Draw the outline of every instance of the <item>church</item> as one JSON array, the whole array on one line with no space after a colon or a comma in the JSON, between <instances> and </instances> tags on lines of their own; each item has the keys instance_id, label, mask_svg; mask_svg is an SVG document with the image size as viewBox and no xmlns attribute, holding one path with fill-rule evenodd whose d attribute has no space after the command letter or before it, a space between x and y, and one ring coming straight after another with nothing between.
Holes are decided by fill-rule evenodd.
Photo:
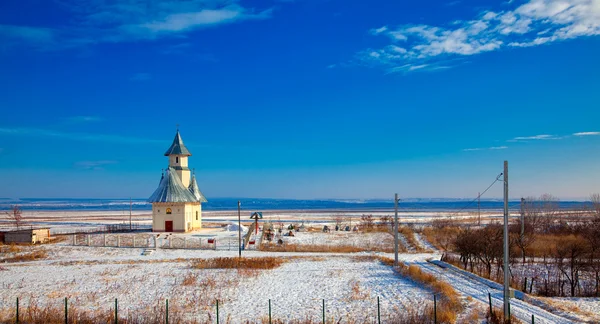
<instances>
[{"instance_id":1,"label":"church","mask_svg":"<svg viewBox=\"0 0 600 324\"><path fill-rule=\"evenodd\" d=\"M202 228L202 202L208 202L199 189L196 179L195 174L192 174L188 165L188 159L192 154L185 146L178 129L171 145L164 155L169 158L169 166L163 174L158 187L148 200L152 205L152 228L153 232L187 232Z\"/></svg>"}]
</instances>

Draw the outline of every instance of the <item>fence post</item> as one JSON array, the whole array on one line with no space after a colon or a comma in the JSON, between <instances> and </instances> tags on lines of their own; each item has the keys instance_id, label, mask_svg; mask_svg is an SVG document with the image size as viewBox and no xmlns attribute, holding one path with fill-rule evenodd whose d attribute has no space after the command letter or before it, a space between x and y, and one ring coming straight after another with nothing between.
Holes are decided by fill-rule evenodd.
<instances>
[{"instance_id":1,"label":"fence post","mask_svg":"<svg viewBox=\"0 0 600 324\"><path fill-rule=\"evenodd\" d=\"M488 292L489 307L490 317L493 313L492 304L491 293Z\"/></svg>"},{"instance_id":2,"label":"fence post","mask_svg":"<svg viewBox=\"0 0 600 324\"><path fill-rule=\"evenodd\" d=\"M534 315L533 313L531 318L532 320L532 322L530 323L535 324L535 320Z\"/></svg>"},{"instance_id":3,"label":"fence post","mask_svg":"<svg viewBox=\"0 0 600 324\"><path fill-rule=\"evenodd\" d=\"M106 233L104 233L103 235L103 239L104 243L103 246L106 247Z\"/></svg>"},{"instance_id":4,"label":"fence post","mask_svg":"<svg viewBox=\"0 0 600 324\"><path fill-rule=\"evenodd\" d=\"M116 297L115 300L115 324L118 324L118 302Z\"/></svg>"},{"instance_id":5,"label":"fence post","mask_svg":"<svg viewBox=\"0 0 600 324\"><path fill-rule=\"evenodd\" d=\"M219 324L219 307L218 298L216 301L216 320L217 324Z\"/></svg>"},{"instance_id":6,"label":"fence post","mask_svg":"<svg viewBox=\"0 0 600 324\"><path fill-rule=\"evenodd\" d=\"M184 237L184 249L188 248L187 247L187 239L188 238Z\"/></svg>"},{"instance_id":7,"label":"fence post","mask_svg":"<svg viewBox=\"0 0 600 324\"><path fill-rule=\"evenodd\" d=\"M135 235L133 235L133 247L135 248L136 247L135 242Z\"/></svg>"},{"instance_id":8,"label":"fence post","mask_svg":"<svg viewBox=\"0 0 600 324\"><path fill-rule=\"evenodd\" d=\"M157 237L155 236L153 236L154 242L154 248L157 249L158 248L157 243Z\"/></svg>"},{"instance_id":9,"label":"fence post","mask_svg":"<svg viewBox=\"0 0 600 324\"><path fill-rule=\"evenodd\" d=\"M327 323L326 322L325 311L325 299L322 300L322 304L323 306L322 305L323 324Z\"/></svg>"},{"instance_id":10,"label":"fence post","mask_svg":"<svg viewBox=\"0 0 600 324\"><path fill-rule=\"evenodd\" d=\"M169 308L168 299L166 299L166 324L168 324L169 320Z\"/></svg>"},{"instance_id":11,"label":"fence post","mask_svg":"<svg viewBox=\"0 0 600 324\"><path fill-rule=\"evenodd\" d=\"M378 320L378 324L381 324L380 309L380 299L378 295L377 300L377 312Z\"/></svg>"},{"instance_id":12,"label":"fence post","mask_svg":"<svg viewBox=\"0 0 600 324\"><path fill-rule=\"evenodd\" d=\"M117 247L120 247L121 245L120 243L121 239L120 241L121 237L120 234L117 234Z\"/></svg>"},{"instance_id":13,"label":"fence post","mask_svg":"<svg viewBox=\"0 0 600 324\"><path fill-rule=\"evenodd\" d=\"M74 234L72 235L73 239L73 244L75 247L76 243L76 234Z\"/></svg>"},{"instance_id":14,"label":"fence post","mask_svg":"<svg viewBox=\"0 0 600 324\"><path fill-rule=\"evenodd\" d=\"M87 240L87 246L90 246L90 234L87 234L86 238Z\"/></svg>"},{"instance_id":15,"label":"fence post","mask_svg":"<svg viewBox=\"0 0 600 324\"><path fill-rule=\"evenodd\" d=\"M435 294L434 295L434 324L437 324L437 298Z\"/></svg>"},{"instance_id":16,"label":"fence post","mask_svg":"<svg viewBox=\"0 0 600 324\"><path fill-rule=\"evenodd\" d=\"M67 302L67 298L66 296L64 301L65 305L64 304L65 311L65 324L69 323L68 322L68 309Z\"/></svg>"},{"instance_id":17,"label":"fence post","mask_svg":"<svg viewBox=\"0 0 600 324\"><path fill-rule=\"evenodd\" d=\"M18 324L19 322L19 299L17 296L16 301L16 323Z\"/></svg>"},{"instance_id":18,"label":"fence post","mask_svg":"<svg viewBox=\"0 0 600 324\"><path fill-rule=\"evenodd\" d=\"M269 324L272 324L271 309L271 299L269 299Z\"/></svg>"},{"instance_id":19,"label":"fence post","mask_svg":"<svg viewBox=\"0 0 600 324\"><path fill-rule=\"evenodd\" d=\"M172 248L172 237L170 237L168 238L169 242L169 248Z\"/></svg>"}]
</instances>

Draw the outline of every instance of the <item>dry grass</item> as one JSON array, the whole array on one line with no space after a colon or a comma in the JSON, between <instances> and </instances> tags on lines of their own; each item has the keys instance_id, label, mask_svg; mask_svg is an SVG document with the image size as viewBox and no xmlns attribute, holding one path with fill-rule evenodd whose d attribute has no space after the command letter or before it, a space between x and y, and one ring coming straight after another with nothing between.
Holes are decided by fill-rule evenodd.
<instances>
[{"instance_id":1,"label":"dry grass","mask_svg":"<svg viewBox=\"0 0 600 324\"><path fill-rule=\"evenodd\" d=\"M261 244L259 250L263 251L276 252L317 252L340 253L351 253L368 251L372 251L374 249L368 249L360 247L343 245L310 245L288 244L284 244L280 245L276 244ZM388 251L382 251L385 252L390 252Z\"/></svg>"},{"instance_id":2,"label":"dry grass","mask_svg":"<svg viewBox=\"0 0 600 324\"><path fill-rule=\"evenodd\" d=\"M428 273L423 272L417 265L412 265L406 266L404 263L400 262L397 270L403 275L410 278L415 281L423 284L432 289L434 293L440 296L437 313L439 323L455 323L458 313L462 312L463 306L459 299L459 295L449 283L438 280L436 277ZM382 257L381 262L387 265L393 265L394 260Z\"/></svg>"},{"instance_id":3,"label":"dry grass","mask_svg":"<svg viewBox=\"0 0 600 324\"><path fill-rule=\"evenodd\" d=\"M284 258L266 257L242 258L230 257L232 258L222 257L223 258L201 259L197 259L192 262L192 267L198 269L249 269L262 270L273 269L279 267L286 261Z\"/></svg>"},{"instance_id":4,"label":"dry grass","mask_svg":"<svg viewBox=\"0 0 600 324\"><path fill-rule=\"evenodd\" d=\"M196 285L198 279L196 275L192 273L189 273L184 276L182 281L182 285L187 286L191 286Z\"/></svg>"},{"instance_id":5,"label":"dry grass","mask_svg":"<svg viewBox=\"0 0 600 324\"><path fill-rule=\"evenodd\" d=\"M426 252L427 250L422 247L417 241L415 237L414 232L411 228L406 226L401 226L403 227L399 227L399 232L405 237L407 241L410 246L414 247L417 252Z\"/></svg>"},{"instance_id":6,"label":"dry grass","mask_svg":"<svg viewBox=\"0 0 600 324\"><path fill-rule=\"evenodd\" d=\"M426 227L421 231L426 240L438 249L442 251L447 251L453 249L453 241L460 231L460 228L456 227Z\"/></svg>"},{"instance_id":7,"label":"dry grass","mask_svg":"<svg viewBox=\"0 0 600 324\"><path fill-rule=\"evenodd\" d=\"M11 257L8 257L0 259L0 262L12 263L17 262L36 261L34 260L45 259L47 256L47 252L44 250L34 250L34 251L17 254Z\"/></svg>"}]
</instances>

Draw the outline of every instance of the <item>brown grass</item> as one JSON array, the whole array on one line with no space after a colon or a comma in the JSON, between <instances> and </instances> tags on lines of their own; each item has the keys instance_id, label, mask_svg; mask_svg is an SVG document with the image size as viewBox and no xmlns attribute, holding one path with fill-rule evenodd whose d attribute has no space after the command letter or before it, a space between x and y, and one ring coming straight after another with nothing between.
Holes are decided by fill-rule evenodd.
<instances>
[{"instance_id":1,"label":"brown grass","mask_svg":"<svg viewBox=\"0 0 600 324\"><path fill-rule=\"evenodd\" d=\"M223 258L201 259L197 259L192 262L192 267L198 269L249 269L264 270L273 269L279 267L286 261L284 258L266 257L245 258L227 257L221 257Z\"/></svg>"},{"instance_id":2,"label":"brown grass","mask_svg":"<svg viewBox=\"0 0 600 324\"><path fill-rule=\"evenodd\" d=\"M414 233L414 232L411 228L406 226L401 226L403 227L399 227L399 232L405 237L407 241L410 246L414 247L417 252L424 252L428 251L421 246L420 246L415 238Z\"/></svg>"},{"instance_id":3,"label":"brown grass","mask_svg":"<svg viewBox=\"0 0 600 324\"><path fill-rule=\"evenodd\" d=\"M260 249L261 251L278 252L319 252L342 253L352 253L359 252L370 251L373 249L368 249L354 246L338 245L310 245L288 244L276 245L278 244L261 244Z\"/></svg>"},{"instance_id":4,"label":"brown grass","mask_svg":"<svg viewBox=\"0 0 600 324\"><path fill-rule=\"evenodd\" d=\"M412 265L406 266L404 263L400 262L397 269L401 274L427 286L440 296L437 313L439 323L455 323L458 313L462 312L463 306L459 299L459 295L449 283L439 280L434 276L421 270L421 268L416 265ZM382 257L381 262L387 265L393 264L394 260Z\"/></svg>"},{"instance_id":5,"label":"brown grass","mask_svg":"<svg viewBox=\"0 0 600 324\"><path fill-rule=\"evenodd\" d=\"M196 275L192 273L189 273L184 276L182 281L182 285L187 286L191 286L196 285L198 279Z\"/></svg>"},{"instance_id":6,"label":"brown grass","mask_svg":"<svg viewBox=\"0 0 600 324\"><path fill-rule=\"evenodd\" d=\"M35 250L33 251L15 255L11 257L0 259L0 262L4 262L8 263L19 262L33 261L46 258L48 253L44 250Z\"/></svg>"}]
</instances>

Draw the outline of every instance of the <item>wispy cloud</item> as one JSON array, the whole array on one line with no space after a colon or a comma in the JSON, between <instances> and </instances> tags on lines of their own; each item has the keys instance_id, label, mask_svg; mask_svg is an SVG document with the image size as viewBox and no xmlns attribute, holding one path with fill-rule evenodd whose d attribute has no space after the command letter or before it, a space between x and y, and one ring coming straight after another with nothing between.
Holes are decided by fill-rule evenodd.
<instances>
[{"instance_id":1,"label":"wispy cloud","mask_svg":"<svg viewBox=\"0 0 600 324\"><path fill-rule=\"evenodd\" d=\"M493 150L501 150L509 148L506 146L492 146L494 147L480 148L471 148L463 149L462 151L468 152L471 151L476 151Z\"/></svg>"},{"instance_id":2,"label":"wispy cloud","mask_svg":"<svg viewBox=\"0 0 600 324\"><path fill-rule=\"evenodd\" d=\"M576 136L596 136L600 135L600 132L578 132L571 135Z\"/></svg>"},{"instance_id":3,"label":"wispy cloud","mask_svg":"<svg viewBox=\"0 0 600 324\"><path fill-rule=\"evenodd\" d=\"M103 134L85 133L69 133L44 129L32 128L6 128L0 127L0 135L32 136L35 137L51 137L77 141L88 141L111 142L121 143L142 144L167 144L170 142L163 140L158 140L124 136Z\"/></svg>"},{"instance_id":4,"label":"wispy cloud","mask_svg":"<svg viewBox=\"0 0 600 324\"><path fill-rule=\"evenodd\" d=\"M105 166L114 164L118 163L117 161L109 160L101 160L97 161L80 161L75 163L74 166L79 169L92 170L104 170Z\"/></svg>"},{"instance_id":5,"label":"wispy cloud","mask_svg":"<svg viewBox=\"0 0 600 324\"><path fill-rule=\"evenodd\" d=\"M185 1L173 0L151 1L95 1L61 0L58 8L73 16L60 27L52 28L46 26L16 25L0 25L0 40L3 44L10 40L12 44L18 41L36 46L41 49L61 49L106 42L122 42L154 39L172 36L185 37L190 31L249 20L269 19L272 13L271 9L258 10L241 6L238 0L223 1L219 0L189 0Z\"/></svg>"},{"instance_id":6,"label":"wispy cloud","mask_svg":"<svg viewBox=\"0 0 600 324\"><path fill-rule=\"evenodd\" d=\"M541 135L530 136L520 137L516 137L511 140L515 141L532 140L551 140L562 139L562 137L558 137L554 135L543 134Z\"/></svg>"},{"instance_id":7,"label":"wispy cloud","mask_svg":"<svg viewBox=\"0 0 600 324\"><path fill-rule=\"evenodd\" d=\"M480 12L474 20L455 21L445 26L437 26L421 24L411 25L402 25L393 28L385 26L370 30L372 35L385 35L391 43L382 48L365 50L356 54L360 63L370 66L379 66L391 71L409 71L426 70L431 66L439 66L439 62L460 58L510 47L527 47L586 36L600 35L600 6L597 0L531 0L513 9L499 12L488 11Z\"/></svg>"},{"instance_id":8,"label":"wispy cloud","mask_svg":"<svg viewBox=\"0 0 600 324\"><path fill-rule=\"evenodd\" d=\"M69 117L65 120L69 123L77 124L78 123L83 123L100 122L104 120L104 118L97 116L72 116L74 117Z\"/></svg>"},{"instance_id":9,"label":"wispy cloud","mask_svg":"<svg viewBox=\"0 0 600 324\"><path fill-rule=\"evenodd\" d=\"M137 73L130 77L131 82L132 81L147 81L151 79L152 77L153 76L149 73Z\"/></svg>"}]
</instances>

